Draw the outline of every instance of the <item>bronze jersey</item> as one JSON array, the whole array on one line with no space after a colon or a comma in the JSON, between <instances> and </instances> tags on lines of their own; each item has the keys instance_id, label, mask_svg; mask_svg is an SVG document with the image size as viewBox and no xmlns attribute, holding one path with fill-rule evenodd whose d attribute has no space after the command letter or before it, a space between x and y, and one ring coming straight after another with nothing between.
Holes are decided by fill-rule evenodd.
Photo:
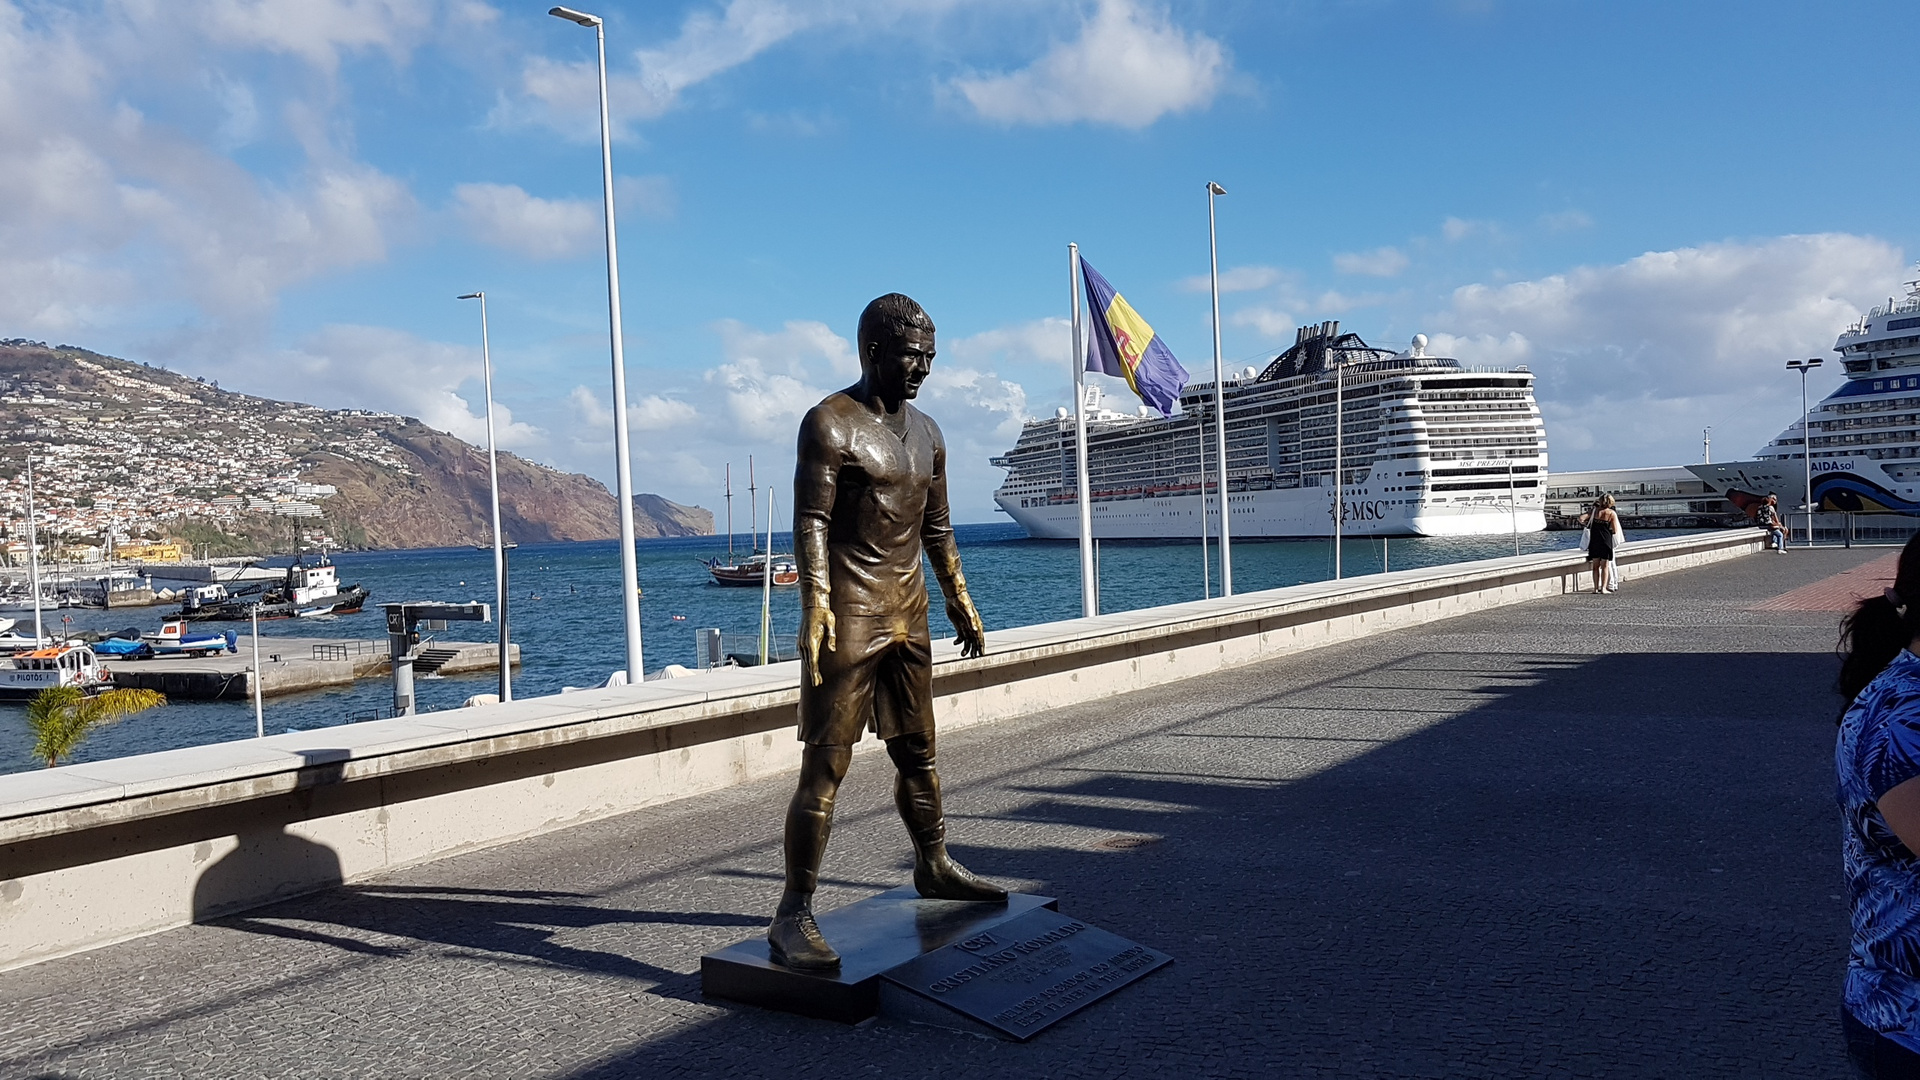
<instances>
[{"instance_id":1,"label":"bronze jersey","mask_svg":"<svg viewBox=\"0 0 1920 1080\"><path fill-rule=\"evenodd\" d=\"M958 566L946 490L944 442L936 423L909 403L903 402L905 434L897 436L874 411L842 391L826 398L807 413L800 426L795 487L795 532L803 605L828 607L837 615L898 619L924 635L928 601L922 561L924 547L940 567Z\"/></svg>"}]
</instances>

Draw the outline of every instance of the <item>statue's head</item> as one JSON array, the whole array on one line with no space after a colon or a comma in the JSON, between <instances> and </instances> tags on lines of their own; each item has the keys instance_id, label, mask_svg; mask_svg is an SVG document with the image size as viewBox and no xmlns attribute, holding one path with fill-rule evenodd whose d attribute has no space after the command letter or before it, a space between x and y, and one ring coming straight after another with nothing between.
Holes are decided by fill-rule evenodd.
<instances>
[{"instance_id":1,"label":"statue's head","mask_svg":"<svg viewBox=\"0 0 1920 1080\"><path fill-rule=\"evenodd\" d=\"M890 293L873 300L863 312L858 323L857 341L864 382L882 398L896 401L914 398L929 372L935 355L935 325L920 304L903 294Z\"/></svg>"}]
</instances>

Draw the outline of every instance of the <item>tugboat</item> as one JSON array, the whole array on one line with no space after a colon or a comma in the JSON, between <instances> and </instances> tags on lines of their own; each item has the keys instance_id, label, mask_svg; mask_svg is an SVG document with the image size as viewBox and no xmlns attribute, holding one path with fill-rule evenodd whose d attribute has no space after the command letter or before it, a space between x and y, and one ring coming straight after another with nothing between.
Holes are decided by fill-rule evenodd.
<instances>
[{"instance_id":1,"label":"tugboat","mask_svg":"<svg viewBox=\"0 0 1920 1080\"><path fill-rule=\"evenodd\" d=\"M45 690L61 686L74 686L90 694L111 687L111 673L99 664L96 655L89 646L62 644L14 655L10 667L0 667L0 700L29 700Z\"/></svg>"},{"instance_id":2,"label":"tugboat","mask_svg":"<svg viewBox=\"0 0 1920 1080\"><path fill-rule=\"evenodd\" d=\"M337 569L324 554L310 564L302 557L286 568L284 580L263 592L258 588L233 593L218 585L193 590L186 595L178 618L194 621L242 621L252 618L257 605L259 619L265 620L359 613L370 592L359 584L339 586Z\"/></svg>"}]
</instances>

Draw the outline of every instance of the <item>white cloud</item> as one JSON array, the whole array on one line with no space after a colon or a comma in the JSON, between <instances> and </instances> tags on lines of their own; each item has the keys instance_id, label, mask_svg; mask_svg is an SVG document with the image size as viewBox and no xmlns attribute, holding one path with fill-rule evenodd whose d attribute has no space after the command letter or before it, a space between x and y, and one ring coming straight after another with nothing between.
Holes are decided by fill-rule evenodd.
<instances>
[{"instance_id":1,"label":"white cloud","mask_svg":"<svg viewBox=\"0 0 1920 1080\"><path fill-rule=\"evenodd\" d=\"M1252 327L1265 337L1273 339L1281 339L1292 332L1299 325L1292 314L1269 305L1255 305L1235 311L1228 320L1232 325Z\"/></svg>"},{"instance_id":2,"label":"white cloud","mask_svg":"<svg viewBox=\"0 0 1920 1080\"><path fill-rule=\"evenodd\" d=\"M1485 333L1465 337L1443 332L1429 334L1428 355L1438 357L1452 357L1474 366L1513 366L1527 363L1534 356L1533 343L1519 332L1510 332L1503 337Z\"/></svg>"},{"instance_id":3,"label":"white cloud","mask_svg":"<svg viewBox=\"0 0 1920 1080\"><path fill-rule=\"evenodd\" d=\"M677 37L659 46L634 51L637 73L609 71L608 103L613 122L623 129L635 121L655 119L677 106L683 91L745 63L799 31L835 17L837 13L819 6L796 6L776 0L729 0L719 14L698 9L684 19ZM536 55L522 69L521 89L531 108L506 100L495 109L495 123L542 122L581 138L598 135L598 68L595 60L563 61Z\"/></svg>"},{"instance_id":4,"label":"white cloud","mask_svg":"<svg viewBox=\"0 0 1920 1080\"><path fill-rule=\"evenodd\" d=\"M1043 371L1056 368L1062 372L1070 372L1071 325L1069 320L1056 316L1002 327L961 338L944 339L939 346L942 357L962 365L997 367L1016 369L1037 368Z\"/></svg>"},{"instance_id":5,"label":"white cloud","mask_svg":"<svg viewBox=\"0 0 1920 1080\"><path fill-rule=\"evenodd\" d=\"M1453 216L1449 216L1443 220L1441 228L1444 236L1449 242L1458 242L1486 229L1486 223L1468 220Z\"/></svg>"},{"instance_id":6,"label":"white cloud","mask_svg":"<svg viewBox=\"0 0 1920 1080\"><path fill-rule=\"evenodd\" d=\"M77 337L144 323L177 327L145 343L157 355L237 372L243 354L256 355L283 289L342 269L385 260L394 237L409 232L418 210L405 183L348 155L344 131L327 118L335 99L324 78L345 51L406 48L404 26L369 35L288 15L319 38L303 46L274 38L260 21L281 8L233 1L210 4L194 19L179 19L169 5L111 4L86 16L52 10L30 22L16 5L0 2L0 321L23 332ZM263 109L252 86L220 74L229 48L288 50L322 74L289 64L276 87L289 98L276 113L300 151L269 181L214 150L255 139ZM198 95L207 115L202 133L152 120L129 101L171 103L155 86ZM346 3L316 5L314 16L373 9Z\"/></svg>"},{"instance_id":7,"label":"white cloud","mask_svg":"<svg viewBox=\"0 0 1920 1080\"><path fill-rule=\"evenodd\" d=\"M1057 44L1027 67L1007 73L958 78L952 84L982 118L1005 124L1053 124L1089 122L1138 129L1151 125L1164 115L1207 107L1223 87L1231 69L1224 47L1212 38L1174 26L1167 12L1135 0L1100 0L1092 16L1083 22L1078 39Z\"/></svg>"},{"instance_id":8,"label":"white cloud","mask_svg":"<svg viewBox=\"0 0 1920 1080\"><path fill-rule=\"evenodd\" d=\"M439 15L439 5L418 0L202 0L191 17L215 42L234 47L291 55L329 74L336 72L343 54L366 50L384 50L397 60L405 58L431 31ZM469 20L480 17L473 4L451 5L451 14ZM125 4L127 11L138 12L145 4Z\"/></svg>"},{"instance_id":9,"label":"white cloud","mask_svg":"<svg viewBox=\"0 0 1920 1080\"><path fill-rule=\"evenodd\" d=\"M1593 447L1568 467L1667 463L1697 460L1699 427L1712 423L1720 444L1750 453L1788 424L1798 407L1798 384L1784 375L1784 359L1829 354L1838 332L1901 278L1902 252L1882 240L1845 234L1821 234L1713 244L1644 254L1621 264L1580 268L1540 279L1497 286L1467 285L1454 291L1450 310L1434 320L1446 334L1434 334L1467 363L1526 361L1542 374L1540 395L1552 440L1562 448ZM1815 392L1837 380L1826 374Z\"/></svg>"},{"instance_id":10,"label":"white cloud","mask_svg":"<svg viewBox=\"0 0 1920 1080\"><path fill-rule=\"evenodd\" d=\"M1571 209L1563 211L1540 215L1539 222L1541 227L1550 233L1561 233L1575 231L1592 227L1595 223L1591 216L1577 209Z\"/></svg>"},{"instance_id":11,"label":"white cloud","mask_svg":"<svg viewBox=\"0 0 1920 1080\"><path fill-rule=\"evenodd\" d=\"M1227 268L1219 274L1219 289L1223 294L1258 290L1274 286L1282 281L1283 273L1276 268L1268 266L1250 265ZM1212 286L1211 275L1201 274L1182 279L1177 285L1183 292L1209 292Z\"/></svg>"},{"instance_id":12,"label":"white cloud","mask_svg":"<svg viewBox=\"0 0 1920 1080\"><path fill-rule=\"evenodd\" d=\"M425 340L404 331L383 327L337 324L326 327L275 358L273 386L258 389L265 394L284 387L286 372L298 374L309 391L300 396L313 404L334 408L368 408L416 417L428 425L479 446L486 445L485 402L480 384L481 362L478 348ZM496 445L505 450L544 446L547 433L529 424L513 420L511 409L497 398L494 404ZM473 387L471 403L460 391L469 382ZM248 381L259 381L257 365Z\"/></svg>"},{"instance_id":13,"label":"white cloud","mask_svg":"<svg viewBox=\"0 0 1920 1080\"><path fill-rule=\"evenodd\" d=\"M748 361L801 377L814 370L817 361L824 361L829 372L836 377L857 377L861 369L853 344L821 322L809 320L788 321L779 331L763 332L735 320L724 320L717 325L725 355L731 360Z\"/></svg>"},{"instance_id":14,"label":"white cloud","mask_svg":"<svg viewBox=\"0 0 1920 1080\"><path fill-rule=\"evenodd\" d=\"M652 433L687 427L699 420L701 414L693 405L681 399L654 395L646 395L628 405L629 433ZM580 426L596 432L592 438L576 440L588 444L611 444L612 414L598 396L584 386L575 386L568 398Z\"/></svg>"},{"instance_id":15,"label":"white cloud","mask_svg":"<svg viewBox=\"0 0 1920 1080\"><path fill-rule=\"evenodd\" d=\"M668 220L674 218L678 208L677 191L671 178L663 175L619 176L616 181L616 207L621 215L633 215L656 220Z\"/></svg>"},{"instance_id":16,"label":"white cloud","mask_svg":"<svg viewBox=\"0 0 1920 1080\"><path fill-rule=\"evenodd\" d=\"M794 321L769 330L730 320L714 324L719 356L696 377L631 406L634 466L640 475L656 477L680 499L701 498L712 506L726 463L735 465L736 487L744 487L748 456L755 458L761 482L786 476L791 468L794 440L802 415L829 394L857 380L859 368L852 343L820 322ZM1064 319L1048 318L994 328L971 336L942 334L934 367L916 403L939 423L949 447L950 492L962 520L987 520L993 511L990 496L1002 476L986 459L1012 446L1029 411L1029 385L1040 384L1048 400L1070 401L1071 371L1067 358L1068 330ZM583 385L571 391L571 456L591 467L610 453L611 420L603 398ZM735 507L744 528L744 508Z\"/></svg>"},{"instance_id":17,"label":"white cloud","mask_svg":"<svg viewBox=\"0 0 1920 1080\"><path fill-rule=\"evenodd\" d=\"M1385 246L1368 252L1336 254L1333 258L1335 269L1341 273L1385 277L1396 276L1407 268L1410 259L1396 247Z\"/></svg>"},{"instance_id":18,"label":"white cloud","mask_svg":"<svg viewBox=\"0 0 1920 1080\"><path fill-rule=\"evenodd\" d=\"M490 183L463 183L453 190L455 214L465 223L477 240L534 259L559 259L581 255L598 248L604 235L604 215L599 200L539 198L514 185Z\"/></svg>"}]
</instances>

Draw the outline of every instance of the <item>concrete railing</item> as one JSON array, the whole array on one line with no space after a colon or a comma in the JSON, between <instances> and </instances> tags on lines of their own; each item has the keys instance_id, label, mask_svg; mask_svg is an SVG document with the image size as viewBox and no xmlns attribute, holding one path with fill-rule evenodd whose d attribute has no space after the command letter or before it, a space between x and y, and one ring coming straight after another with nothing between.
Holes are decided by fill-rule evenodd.
<instances>
[{"instance_id":1,"label":"concrete railing","mask_svg":"<svg viewBox=\"0 0 1920 1080\"><path fill-rule=\"evenodd\" d=\"M799 746L793 734L799 665L791 663L322 729L0 776L0 971L439 858L798 768ZM947 645L937 654L934 690L943 730L1105 697L1378 632L1570 591L1584 580L1582 556L1567 551L1405 571L992 632L987 656L967 660ZM1619 555L1630 580L1759 551L1764 534L1744 530L1628 544Z\"/></svg>"}]
</instances>

